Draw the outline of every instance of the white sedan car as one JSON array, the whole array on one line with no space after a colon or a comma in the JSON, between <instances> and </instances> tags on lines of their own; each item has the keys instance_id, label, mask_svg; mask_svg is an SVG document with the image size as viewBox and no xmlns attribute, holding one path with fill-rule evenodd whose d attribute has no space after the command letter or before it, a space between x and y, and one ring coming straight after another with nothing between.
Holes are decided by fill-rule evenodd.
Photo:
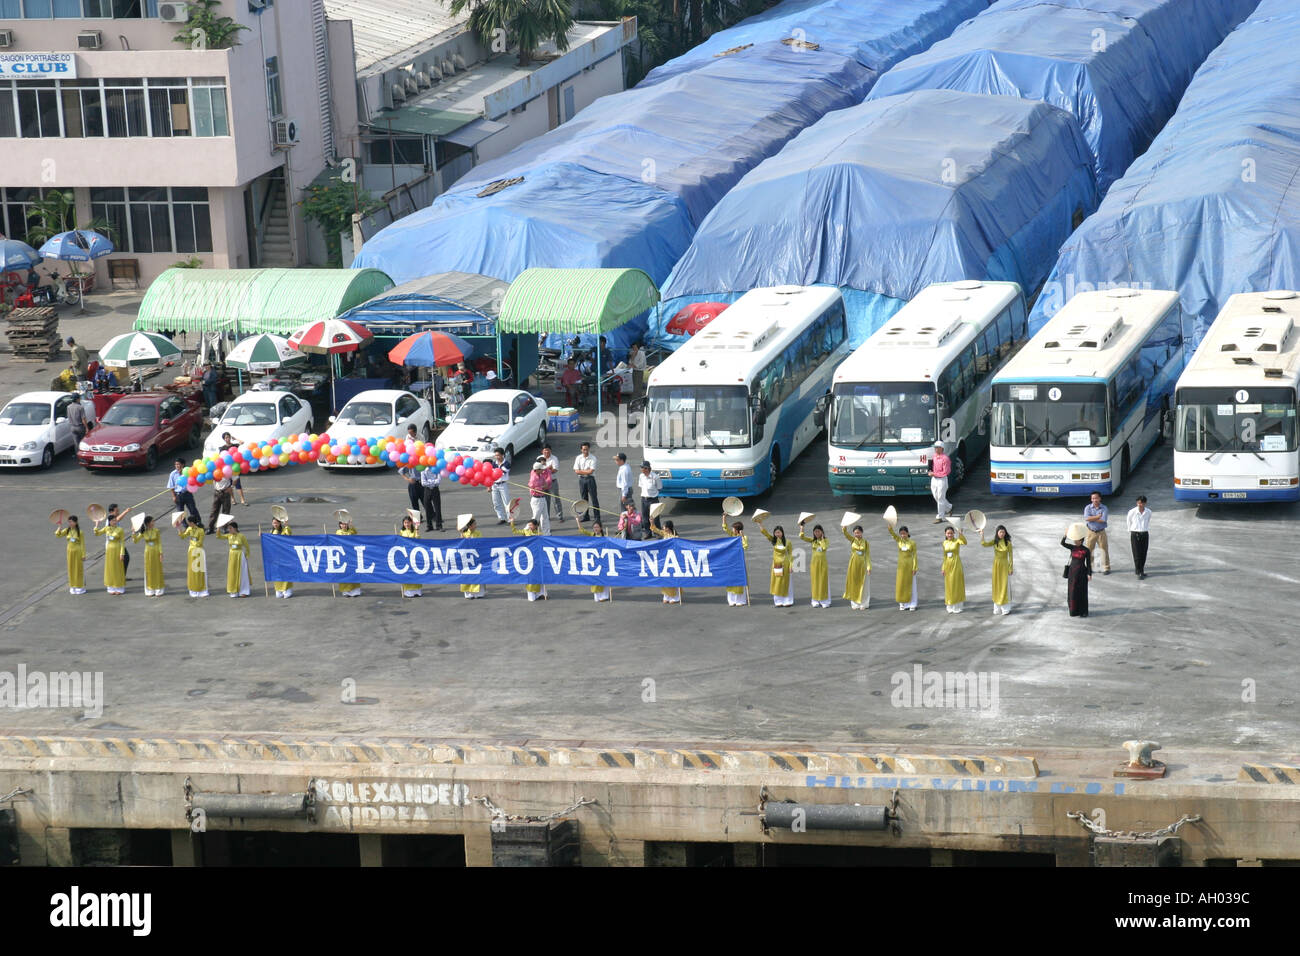
<instances>
[{"instance_id":1,"label":"white sedan car","mask_svg":"<svg viewBox=\"0 0 1300 956\"><path fill-rule=\"evenodd\" d=\"M409 426L415 425L420 441L431 440L433 428L433 414L426 401L405 390L369 390L357 394L342 407L337 416L333 416L327 433L333 443L347 443L352 439L403 438L407 436ZM331 465L322 456L316 463L322 467L335 468L384 468L384 464L344 464L341 460Z\"/></svg>"},{"instance_id":2,"label":"white sedan car","mask_svg":"<svg viewBox=\"0 0 1300 956\"><path fill-rule=\"evenodd\" d=\"M546 443L547 407L527 391L503 389L488 389L473 394L462 403L436 442L436 446L449 452L471 453L478 458L489 454L495 446L505 449L507 459L536 442L539 446Z\"/></svg>"},{"instance_id":3,"label":"white sedan car","mask_svg":"<svg viewBox=\"0 0 1300 956\"><path fill-rule=\"evenodd\" d=\"M213 457L228 446L221 436L229 431L236 443L263 442L311 431L312 417L311 406L288 391L248 391L231 401L205 442L203 450L205 457Z\"/></svg>"},{"instance_id":4,"label":"white sedan car","mask_svg":"<svg viewBox=\"0 0 1300 956\"><path fill-rule=\"evenodd\" d=\"M75 443L68 417L68 409L75 402L80 401L85 412L87 431L93 426L94 405L76 393L45 391L20 394L0 410L0 467L31 467L50 468L57 454L75 449Z\"/></svg>"}]
</instances>

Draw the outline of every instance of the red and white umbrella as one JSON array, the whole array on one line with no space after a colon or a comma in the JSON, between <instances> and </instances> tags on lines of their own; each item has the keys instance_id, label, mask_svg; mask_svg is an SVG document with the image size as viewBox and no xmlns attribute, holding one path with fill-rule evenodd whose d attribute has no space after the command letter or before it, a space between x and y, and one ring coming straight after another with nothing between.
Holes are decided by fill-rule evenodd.
<instances>
[{"instance_id":1,"label":"red and white umbrella","mask_svg":"<svg viewBox=\"0 0 1300 956\"><path fill-rule=\"evenodd\" d=\"M300 351L318 354L338 354L357 351L364 343L374 336L365 326L355 322L336 318L311 322L293 332L288 338L289 344Z\"/></svg>"}]
</instances>

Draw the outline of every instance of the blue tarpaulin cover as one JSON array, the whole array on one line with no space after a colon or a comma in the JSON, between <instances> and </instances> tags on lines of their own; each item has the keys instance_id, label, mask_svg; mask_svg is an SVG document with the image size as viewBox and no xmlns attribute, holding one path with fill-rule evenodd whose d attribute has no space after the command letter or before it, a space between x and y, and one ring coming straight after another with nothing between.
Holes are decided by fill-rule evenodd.
<instances>
[{"instance_id":1,"label":"blue tarpaulin cover","mask_svg":"<svg viewBox=\"0 0 1300 956\"><path fill-rule=\"evenodd\" d=\"M1097 208L1097 194L1091 155L1075 120L1063 110L1032 100L948 91L919 91L832 113L746 176L712 212L662 289L664 301L654 315L652 340L669 346L681 339L662 330L675 311L690 301L733 301L750 288L788 284L840 286L844 292L852 341L858 345L927 284L971 278L1016 281L1028 292L1041 284L1074 220Z\"/></svg>"},{"instance_id":2,"label":"blue tarpaulin cover","mask_svg":"<svg viewBox=\"0 0 1300 956\"><path fill-rule=\"evenodd\" d=\"M1253 10L1259 0L1078 0L1068 3L1039 0L1001 0L961 26L949 37L892 68L872 89L871 99L922 89L947 89L1039 99L1074 114L1096 158L1098 185L1103 194L1149 144L1174 111L1195 70L1218 43Z\"/></svg>"},{"instance_id":3,"label":"blue tarpaulin cover","mask_svg":"<svg viewBox=\"0 0 1300 956\"><path fill-rule=\"evenodd\" d=\"M1198 342L1229 296L1237 292L1300 288L1300 5L1294 0L1266 0L1207 59L1188 88L1174 116L1145 153L1111 189L1098 211L1065 243L1051 277L1031 315L1031 331L1036 331L1073 295L1105 283L1178 291L1185 312L1192 318L1192 341Z\"/></svg>"},{"instance_id":4,"label":"blue tarpaulin cover","mask_svg":"<svg viewBox=\"0 0 1300 956\"><path fill-rule=\"evenodd\" d=\"M709 39L718 51L753 44L726 57L695 51L688 67L668 69L633 89L597 100L564 125L476 168L430 206L388 226L366 243L352 265L380 264L398 283L433 273L459 270L512 280L527 267L637 267L661 283L688 244L696 226L740 177L825 113L858 104L884 69L940 38L986 5L984 0L835 0L819 4L788 2ZM643 333L644 319L615 330L610 343L617 346ZM522 176L524 181L484 197L475 195L491 182ZM843 35L830 29L837 22L853 28Z\"/></svg>"}]
</instances>

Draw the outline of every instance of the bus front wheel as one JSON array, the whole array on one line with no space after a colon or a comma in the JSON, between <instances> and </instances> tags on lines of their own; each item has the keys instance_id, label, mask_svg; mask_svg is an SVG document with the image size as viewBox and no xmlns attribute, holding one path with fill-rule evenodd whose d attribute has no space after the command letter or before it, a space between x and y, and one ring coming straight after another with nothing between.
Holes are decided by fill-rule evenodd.
<instances>
[{"instance_id":1,"label":"bus front wheel","mask_svg":"<svg viewBox=\"0 0 1300 956\"><path fill-rule=\"evenodd\" d=\"M962 484L966 475L963 453L959 450L952 455L951 460L951 470L950 485L954 488Z\"/></svg>"},{"instance_id":2,"label":"bus front wheel","mask_svg":"<svg viewBox=\"0 0 1300 956\"><path fill-rule=\"evenodd\" d=\"M769 489L775 485L779 473L780 467L779 449L774 448L769 462Z\"/></svg>"},{"instance_id":3,"label":"bus front wheel","mask_svg":"<svg viewBox=\"0 0 1300 956\"><path fill-rule=\"evenodd\" d=\"M1127 447L1122 456L1119 483L1113 487L1113 493L1119 492L1126 483L1128 479L1130 470L1130 455Z\"/></svg>"}]
</instances>

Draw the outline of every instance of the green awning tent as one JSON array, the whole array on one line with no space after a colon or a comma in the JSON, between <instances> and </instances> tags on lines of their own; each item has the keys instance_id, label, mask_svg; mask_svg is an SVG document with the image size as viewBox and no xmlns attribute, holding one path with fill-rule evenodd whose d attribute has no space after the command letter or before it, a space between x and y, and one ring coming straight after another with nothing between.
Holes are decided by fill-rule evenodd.
<instances>
[{"instance_id":1,"label":"green awning tent","mask_svg":"<svg viewBox=\"0 0 1300 956\"><path fill-rule=\"evenodd\" d=\"M242 336L259 333L287 335L308 322L333 318L395 285L385 273L376 269L260 269L234 270L173 268L164 272L150 285L133 326L135 330L186 333L219 332Z\"/></svg>"}]
</instances>

